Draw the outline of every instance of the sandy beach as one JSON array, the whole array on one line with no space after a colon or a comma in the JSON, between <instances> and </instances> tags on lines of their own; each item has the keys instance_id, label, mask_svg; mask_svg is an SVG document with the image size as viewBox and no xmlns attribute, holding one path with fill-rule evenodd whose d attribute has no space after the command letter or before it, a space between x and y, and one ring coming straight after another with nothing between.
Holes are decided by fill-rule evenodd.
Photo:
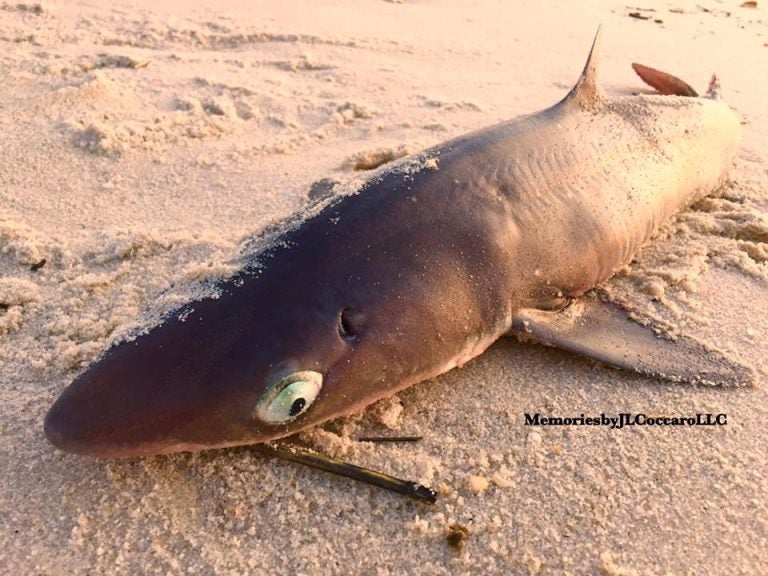
<instances>
[{"instance_id":1,"label":"sandy beach","mask_svg":"<svg viewBox=\"0 0 768 576\"><path fill-rule=\"evenodd\" d=\"M173 574L291 574L756 575L768 572L768 305L768 80L768 3L647 1L639 5L591 0L580 3L400 0L125 2L54 1L0 4L0 436L0 573L18 575ZM59 452L46 441L41 424L49 406L75 376L176 284L228 275L244 239L305 206L311 184L323 178L351 181L373 166L499 121L546 108L562 98L578 78L598 24L604 32L600 79L608 96L650 91L629 67L635 61L674 72L703 93L713 71L720 77L723 97L741 116L744 136L728 184L665 225L631 265L599 289L674 333L692 334L757 371L757 387L730 388L676 384L610 369L563 351L505 337L468 364L349 416L303 433L299 441L323 453L432 486L440 493L436 505L418 503L384 491L261 455L247 447L128 460L97 460ZM548 415L643 413L651 415L727 414L727 426L530 427L524 414ZM366 435L419 435L418 444L376 444L356 441ZM448 535L464 533L461 546Z\"/></svg>"}]
</instances>

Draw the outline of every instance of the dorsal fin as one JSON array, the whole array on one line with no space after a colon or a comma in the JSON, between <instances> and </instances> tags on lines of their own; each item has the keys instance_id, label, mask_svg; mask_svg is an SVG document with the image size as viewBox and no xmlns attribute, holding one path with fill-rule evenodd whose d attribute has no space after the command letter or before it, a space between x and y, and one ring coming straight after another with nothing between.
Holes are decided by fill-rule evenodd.
<instances>
[{"instance_id":1,"label":"dorsal fin","mask_svg":"<svg viewBox=\"0 0 768 576\"><path fill-rule=\"evenodd\" d=\"M564 102L573 102L579 105L582 109L597 111L602 107L605 99L603 94L597 83L597 68L600 55L601 25L599 26L596 33L586 64L578 81L563 101Z\"/></svg>"}]
</instances>

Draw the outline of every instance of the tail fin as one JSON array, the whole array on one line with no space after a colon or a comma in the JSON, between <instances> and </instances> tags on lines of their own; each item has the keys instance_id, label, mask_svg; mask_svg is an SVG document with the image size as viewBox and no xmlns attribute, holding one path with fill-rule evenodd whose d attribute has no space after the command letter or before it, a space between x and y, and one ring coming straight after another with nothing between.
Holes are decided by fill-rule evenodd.
<instances>
[{"instance_id":1,"label":"tail fin","mask_svg":"<svg viewBox=\"0 0 768 576\"><path fill-rule=\"evenodd\" d=\"M665 72L633 62L632 66L635 71L645 83L656 89L661 95L673 95L693 97L697 97L698 93L688 84L679 78Z\"/></svg>"}]
</instances>

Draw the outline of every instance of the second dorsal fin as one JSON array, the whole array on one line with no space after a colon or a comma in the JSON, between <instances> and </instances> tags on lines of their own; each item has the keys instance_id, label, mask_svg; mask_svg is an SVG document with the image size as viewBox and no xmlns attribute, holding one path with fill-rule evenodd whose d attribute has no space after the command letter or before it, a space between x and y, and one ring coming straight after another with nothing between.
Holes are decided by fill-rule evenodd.
<instances>
[{"instance_id":1,"label":"second dorsal fin","mask_svg":"<svg viewBox=\"0 0 768 576\"><path fill-rule=\"evenodd\" d=\"M596 111L600 109L604 102L604 96L597 83L597 68L600 55L601 27L598 27L586 64L580 77L575 85L563 101L563 103L572 102L578 105L583 109Z\"/></svg>"}]
</instances>

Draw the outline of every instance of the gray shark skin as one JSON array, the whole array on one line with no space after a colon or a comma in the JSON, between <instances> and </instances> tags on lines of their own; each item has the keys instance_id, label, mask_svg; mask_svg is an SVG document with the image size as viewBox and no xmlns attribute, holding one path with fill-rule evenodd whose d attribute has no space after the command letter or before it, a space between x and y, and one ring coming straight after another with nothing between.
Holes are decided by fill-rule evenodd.
<instances>
[{"instance_id":1,"label":"gray shark skin","mask_svg":"<svg viewBox=\"0 0 768 576\"><path fill-rule=\"evenodd\" d=\"M247 266L219 285L220 297L195 301L136 339L116 344L65 389L45 418L45 434L56 447L69 452L100 457L128 457L266 442L354 411L413 384L445 372L474 358L505 333L520 333L625 368L675 380L721 384L748 384L753 372L694 341L663 341L615 307L590 297L568 305L623 267L663 221L723 184L740 140L740 120L725 103L707 98L652 95L606 98L595 85L598 36L580 80L564 100L548 109L458 137L376 171L356 193L333 198L321 210L286 228L269 249L258 254L259 266Z\"/></svg>"}]
</instances>

